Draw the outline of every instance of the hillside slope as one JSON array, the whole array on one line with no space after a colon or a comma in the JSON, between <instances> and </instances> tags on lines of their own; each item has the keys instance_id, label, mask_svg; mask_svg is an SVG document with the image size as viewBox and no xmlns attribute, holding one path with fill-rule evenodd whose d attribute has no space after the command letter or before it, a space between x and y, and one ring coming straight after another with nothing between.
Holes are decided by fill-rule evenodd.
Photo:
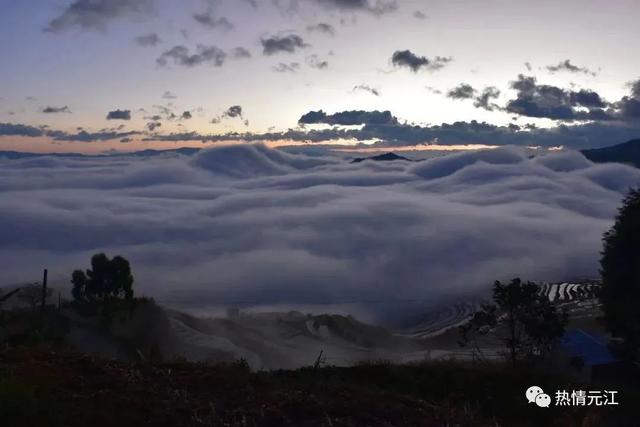
<instances>
[{"instance_id":1,"label":"hillside slope","mask_svg":"<svg viewBox=\"0 0 640 427\"><path fill-rule=\"evenodd\" d=\"M627 164L640 168L640 139L636 139L624 143L607 147L595 149L581 150L582 154L590 160L594 162L601 163L611 162Z\"/></svg>"}]
</instances>

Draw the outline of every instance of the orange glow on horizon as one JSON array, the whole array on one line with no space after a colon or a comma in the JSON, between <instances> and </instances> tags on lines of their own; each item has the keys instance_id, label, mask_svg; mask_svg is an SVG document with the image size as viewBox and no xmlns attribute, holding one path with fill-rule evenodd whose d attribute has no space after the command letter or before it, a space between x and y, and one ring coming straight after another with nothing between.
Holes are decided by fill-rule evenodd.
<instances>
[{"instance_id":1,"label":"orange glow on horizon","mask_svg":"<svg viewBox=\"0 0 640 427\"><path fill-rule=\"evenodd\" d=\"M103 154L111 152L132 152L150 149L157 150L169 150L188 147L195 148L208 148L228 145L247 144L248 142L237 139L213 142L191 141L174 141L152 140L147 141L133 138L130 142L123 143L118 140L98 141L91 142L67 141L56 142L46 137L20 137L0 137L0 151L14 151L47 154L45 153L64 153ZM436 142L413 145L391 146L375 146L373 141L369 147L365 142L353 140L335 140L319 142L299 141L285 139L272 141L257 140L251 143L261 143L270 148L277 148L299 146L323 146L339 152L353 152L370 153L385 152L460 151L494 149L501 147L497 145L475 144L443 145ZM563 150L562 146L546 148L550 151ZM539 149L542 147L525 147L531 149Z\"/></svg>"}]
</instances>

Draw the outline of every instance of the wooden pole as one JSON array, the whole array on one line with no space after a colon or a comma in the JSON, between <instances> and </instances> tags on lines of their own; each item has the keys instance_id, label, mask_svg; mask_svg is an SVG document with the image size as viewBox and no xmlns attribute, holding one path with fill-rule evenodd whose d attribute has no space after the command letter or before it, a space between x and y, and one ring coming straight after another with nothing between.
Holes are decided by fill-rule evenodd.
<instances>
[{"instance_id":1,"label":"wooden pole","mask_svg":"<svg viewBox=\"0 0 640 427\"><path fill-rule=\"evenodd\" d=\"M318 369L321 365L323 362L323 357L322 359L323 354L323 350L321 350L314 364L314 368L313 366L314 371Z\"/></svg>"},{"instance_id":2,"label":"wooden pole","mask_svg":"<svg viewBox=\"0 0 640 427\"><path fill-rule=\"evenodd\" d=\"M45 329L44 328L44 317L45 307L47 295L47 284L48 270L44 268L42 287L41 301L40 314L40 320L41 330Z\"/></svg>"}]
</instances>

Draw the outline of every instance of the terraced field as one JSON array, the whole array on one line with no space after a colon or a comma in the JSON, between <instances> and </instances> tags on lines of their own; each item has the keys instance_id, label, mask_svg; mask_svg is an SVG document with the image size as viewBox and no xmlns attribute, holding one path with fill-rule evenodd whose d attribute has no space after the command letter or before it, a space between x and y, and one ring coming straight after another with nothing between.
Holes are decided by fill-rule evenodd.
<instances>
[{"instance_id":1,"label":"terraced field","mask_svg":"<svg viewBox=\"0 0 640 427\"><path fill-rule=\"evenodd\" d=\"M437 307L426 314L422 321L410 328L398 332L402 335L422 339L430 338L444 333L466 322L474 313L480 309L482 304L490 303L490 300L470 299ZM547 296L550 301L567 308L570 313L584 317L589 315L596 316L600 307L597 298L601 284L598 280L587 280L578 282L544 283L540 285L540 293Z\"/></svg>"}]
</instances>

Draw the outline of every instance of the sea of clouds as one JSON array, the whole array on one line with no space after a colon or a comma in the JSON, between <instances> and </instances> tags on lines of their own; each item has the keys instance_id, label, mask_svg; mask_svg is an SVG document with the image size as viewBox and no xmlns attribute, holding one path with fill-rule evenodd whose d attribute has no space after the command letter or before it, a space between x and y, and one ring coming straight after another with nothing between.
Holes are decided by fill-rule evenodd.
<instances>
[{"instance_id":1,"label":"sea of clouds","mask_svg":"<svg viewBox=\"0 0 640 427\"><path fill-rule=\"evenodd\" d=\"M174 154L148 158L115 156L86 158L39 157L16 160L0 159L0 286L38 280L46 266L54 283L67 287L72 269L87 268L91 254L124 255L133 264L136 290L170 306L203 314L225 306L254 307L310 307L317 311L344 310L377 322L405 320L432 306L454 298L486 295L492 282L517 276L532 280L558 280L597 275L602 233L610 227L621 199L629 187L640 184L640 170L617 164L593 164L577 152L562 152L530 157L521 149L507 147L488 151L468 152L417 162L365 162L354 164L331 152L293 154L254 144L210 149L190 157Z\"/></svg>"}]
</instances>

